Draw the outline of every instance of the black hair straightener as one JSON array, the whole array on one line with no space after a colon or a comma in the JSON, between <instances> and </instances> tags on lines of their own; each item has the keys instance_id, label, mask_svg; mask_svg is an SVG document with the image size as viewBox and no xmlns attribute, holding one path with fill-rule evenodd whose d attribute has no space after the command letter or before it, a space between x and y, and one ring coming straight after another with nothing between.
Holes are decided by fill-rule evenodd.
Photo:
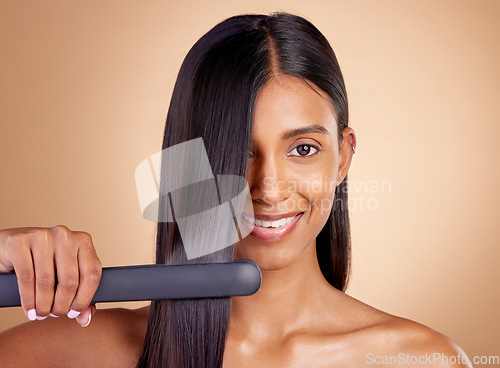
<instances>
[{"instance_id":1,"label":"black hair straightener","mask_svg":"<svg viewBox=\"0 0 500 368\"><path fill-rule=\"evenodd\" d=\"M257 264L251 260L236 260L232 262L178 265L161 265L157 264L110 267L103 267L100 283L91 303L174 299L209 298L218 297L244 296L254 294L260 287L262 278L261 271ZM13 307L21 305L16 274L12 273L0 274L0 307Z\"/></svg>"}]
</instances>

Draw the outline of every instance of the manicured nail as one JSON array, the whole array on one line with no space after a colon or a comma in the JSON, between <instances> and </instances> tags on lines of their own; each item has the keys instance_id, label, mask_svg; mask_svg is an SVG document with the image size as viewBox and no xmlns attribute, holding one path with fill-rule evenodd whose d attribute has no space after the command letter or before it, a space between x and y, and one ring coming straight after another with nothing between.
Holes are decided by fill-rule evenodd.
<instances>
[{"instance_id":1,"label":"manicured nail","mask_svg":"<svg viewBox=\"0 0 500 368\"><path fill-rule=\"evenodd\" d=\"M40 316L36 316L36 319L39 320L43 320L47 318L47 316L42 317Z\"/></svg>"},{"instance_id":2,"label":"manicured nail","mask_svg":"<svg viewBox=\"0 0 500 368\"><path fill-rule=\"evenodd\" d=\"M49 316L58 318L60 316L55 315L51 313L49 313Z\"/></svg>"},{"instance_id":3,"label":"manicured nail","mask_svg":"<svg viewBox=\"0 0 500 368\"><path fill-rule=\"evenodd\" d=\"M89 314L88 320L86 324L80 326L85 327L86 327L90 324L91 318L91 314Z\"/></svg>"},{"instance_id":4,"label":"manicured nail","mask_svg":"<svg viewBox=\"0 0 500 368\"><path fill-rule=\"evenodd\" d=\"M77 317L81 312L76 311L74 310L70 310L67 314L68 317L72 319Z\"/></svg>"},{"instance_id":5,"label":"manicured nail","mask_svg":"<svg viewBox=\"0 0 500 368\"><path fill-rule=\"evenodd\" d=\"M32 321L33 321L37 318L36 311L35 309L32 309L28 311L28 318Z\"/></svg>"}]
</instances>

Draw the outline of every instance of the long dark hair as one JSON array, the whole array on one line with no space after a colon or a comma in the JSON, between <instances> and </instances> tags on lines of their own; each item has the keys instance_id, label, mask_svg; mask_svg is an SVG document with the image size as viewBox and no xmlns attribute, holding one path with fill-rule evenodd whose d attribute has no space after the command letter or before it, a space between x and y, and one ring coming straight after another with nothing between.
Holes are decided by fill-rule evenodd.
<instances>
[{"instance_id":1,"label":"long dark hair","mask_svg":"<svg viewBox=\"0 0 500 368\"><path fill-rule=\"evenodd\" d=\"M326 39L313 24L301 17L286 12L277 12L269 15L251 14L231 17L218 24L197 41L186 56L178 74L166 120L162 149L202 136L214 175L232 174L244 177L250 148L254 105L258 91L274 76L279 73L295 76L313 84L325 92L331 100L337 117L339 143L342 139L342 130L348 126L348 111L347 96L342 74L334 52ZM145 340L137 368L221 368L231 309L231 298L197 299L152 301ZM316 238L317 255L321 270L326 280L337 289L345 292L350 266L350 230L347 203L347 178L336 188L334 204L327 223ZM156 264L183 264L233 261L233 246L195 259L187 259L176 222L157 222ZM168 172L162 164L160 187ZM162 198L158 207L162 208Z\"/></svg>"}]
</instances>

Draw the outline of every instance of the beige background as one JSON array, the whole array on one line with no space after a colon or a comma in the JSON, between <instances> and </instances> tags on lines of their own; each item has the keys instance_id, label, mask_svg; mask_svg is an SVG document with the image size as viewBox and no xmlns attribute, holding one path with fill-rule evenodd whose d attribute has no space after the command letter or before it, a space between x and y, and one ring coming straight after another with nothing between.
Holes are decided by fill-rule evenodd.
<instances>
[{"instance_id":1,"label":"beige background","mask_svg":"<svg viewBox=\"0 0 500 368\"><path fill-rule=\"evenodd\" d=\"M104 266L153 263L154 225L141 217L134 179L134 168L145 158L160 150L165 117L176 74L185 55L194 42L215 24L232 15L251 12L290 11L310 19L331 42L343 70L350 100L351 125L357 134L358 143L350 173L353 250L353 273L348 293L381 310L421 322L455 339L470 355L500 355L499 229L499 115L496 103L500 100L500 1L250 1L215 1L206 2L58 1L4 1L0 3L0 206L0 228L66 225L71 229L89 232ZM28 321L20 308L0 309L0 330ZM146 303L121 303L122 307L135 308ZM116 304L98 304L98 308L112 307Z\"/></svg>"}]
</instances>

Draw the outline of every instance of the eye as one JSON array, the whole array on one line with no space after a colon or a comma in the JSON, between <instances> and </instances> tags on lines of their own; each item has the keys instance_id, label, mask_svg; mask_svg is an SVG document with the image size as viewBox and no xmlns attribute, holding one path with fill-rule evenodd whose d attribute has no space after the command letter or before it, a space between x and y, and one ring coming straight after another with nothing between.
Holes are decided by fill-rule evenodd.
<instances>
[{"instance_id":1,"label":"eye","mask_svg":"<svg viewBox=\"0 0 500 368\"><path fill-rule=\"evenodd\" d=\"M293 152L297 150L298 155L291 155L294 156L308 158L312 156L317 152L320 151L319 147L311 144L301 144L294 148L291 152ZM311 155L311 148L315 150Z\"/></svg>"}]
</instances>

